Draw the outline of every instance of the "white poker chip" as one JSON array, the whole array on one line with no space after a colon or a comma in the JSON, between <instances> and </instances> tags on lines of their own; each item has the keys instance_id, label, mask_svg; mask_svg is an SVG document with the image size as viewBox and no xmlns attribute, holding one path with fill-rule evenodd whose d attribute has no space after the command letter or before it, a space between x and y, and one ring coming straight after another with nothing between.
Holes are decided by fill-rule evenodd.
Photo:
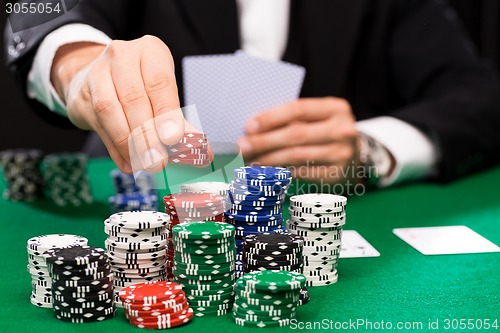
<instances>
[{"instance_id":1,"label":"white poker chip","mask_svg":"<svg viewBox=\"0 0 500 333\"><path fill-rule=\"evenodd\" d=\"M290 197L291 206L298 207L302 207L327 209L341 208L345 207L347 202L347 198L343 196L331 194L315 193L307 194L298 195Z\"/></svg>"},{"instance_id":2,"label":"white poker chip","mask_svg":"<svg viewBox=\"0 0 500 333\"><path fill-rule=\"evenodd\" d=\"M180 186L180 193L212 193L222 195L226 195L229 189L230 184L222 182L194 182L196 183L184 184Z\"/></svg>"},{"instance_id":3,"label":"white poker chip","mask_svg":"<svg viewBox=\"0 0 500 333\"><path fill-rule=\"evenodd\" d=\"M110 216L109 221L110 225L116 226L127 229L146 229L157 228L168 225L170 221L169 215L160 212L152 211L128 211L126 212L122 212L116 213Z\"/></svg>"},{"instance_id":4,"label":"white poker chip","mask_svg":"<svg viewBox=\"0 0 500 333\"><path fill-rule=\"evenodd\" d=\"M85 237L75 235L63 234L51 234L47 235L44 235L31 238L27 241L27 246L28 250L31 250L42 254L46 251L50 249L59 248L65 247L73 245L87 245L88 241Z\"/></svg>"}]
</instances>

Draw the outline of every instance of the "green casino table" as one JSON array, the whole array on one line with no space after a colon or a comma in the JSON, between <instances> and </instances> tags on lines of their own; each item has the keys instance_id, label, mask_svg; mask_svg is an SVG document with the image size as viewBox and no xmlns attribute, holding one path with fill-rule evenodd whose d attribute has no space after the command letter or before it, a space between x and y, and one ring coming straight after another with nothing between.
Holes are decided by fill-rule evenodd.
<instances>
[{"instance_id":1,"label":"green casino table","mask_svg":"<svg viewBox=\"0 0 500 333\"><path fill-rule=\"evenodd\" d=\"M348 199L346 229L355 229L381 253L381 257L371 258L341 259L338 269L339 281L334 285L309 288L312 301L297 310L297 321L292 327L272 328L275 332L335 330L367 331L398 330L398 325L406 325L406 332L427 331L461 332L460 324L471 325L470 319L477 325L500 324L500 253L458 255L424 256L392 234L392 229L398 227L466 225L496 244L500 244L500 167L446 185L432 184L420 184L381 190ZM114 193L109 173L115 166L110 160L91 160L88 171L95 202L86 208L58 208L44 200L30 204L0 201L2 237L0 244L1 263L0 326L3 332L34 332L38 333L79 332L139 332L128 323L122 309L118 309L116 318L98 323L74 324L57 321L51 309L33 307L29 300L31 285L27 266L26 240L34 236L53 233L77 234L89 238L89 245L104 247L103 220L110 214L106 199ZM174 330L185 332L256 331L260 329L240 327L234 324L230 314L222 317L194 318L192 322ZM178 182L189 181L189 168L168 166L166 173ZM500 331L497 326L483 331Z\"/></svg>"}]
</instances>

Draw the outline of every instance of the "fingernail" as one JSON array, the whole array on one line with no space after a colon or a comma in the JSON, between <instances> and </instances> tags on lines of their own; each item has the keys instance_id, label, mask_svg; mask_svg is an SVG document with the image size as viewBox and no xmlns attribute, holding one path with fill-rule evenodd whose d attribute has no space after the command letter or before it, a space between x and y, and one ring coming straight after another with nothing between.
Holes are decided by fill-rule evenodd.
<instances>
[{"instance_id":1,"label":"fingernail","mask_svg":"<svg viewBox=\"0 0 500 333\"><path fill-rule=\"evenodd\" d=\"M258 131L259 129L259 123L255 120L249 120L246 125L246 129L248 133L253 133Z\"/></svg>"},{"instance_id":2,"label":"fingernail","mask_svg":"<svg viewBox=\"0 0 500 333\"><path fill-rule=\"evenodd\" d=\"M155 166L156 165L160 163L163 159L163 158L159 151L153 148L149 148L144 154L144 158L143 160L146 168Z\"/></svg>"},{"instance_id":3,"label":"fingernail","mask_svg":"<svg viewBox=\"0 0 500 333\"><path fill-rule=\"evenodd\" d=\"M177 134L179 130L179 127L176 122L169 120L164 122L163 122L160 127L160 135L161 135L163 139L168 139Z\"/></svg>"},{"instance_id":4,"label":"fingernail","mask_svg":"<svg viewBox=\"0 0 500 333\"><path fill-rule=\"evenodd\" d=\"M242 153L247 153L251 151L252 149L252 147L250 143L246 140L240 140L239 143L240 151L241 149Z\"/></svg>"}]
</instances>

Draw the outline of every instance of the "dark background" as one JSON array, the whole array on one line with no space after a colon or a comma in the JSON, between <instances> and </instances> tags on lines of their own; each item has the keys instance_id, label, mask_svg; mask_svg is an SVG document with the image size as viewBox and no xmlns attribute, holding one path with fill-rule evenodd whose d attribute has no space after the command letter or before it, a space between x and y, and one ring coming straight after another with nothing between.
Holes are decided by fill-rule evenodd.
<instances>
[{"instance_id":1,"label":"dark background","mask_svg":"<svg viewBox=\"0 0 500 333\"><path fill-rule=\"evenodd\" d=\"M4 66L4 52L1 52L0 79L0 110L3 114L0 121L0 150L11 148L24 148L28 147L38 148L48 152L74 151L80 149L85 139L85 133L75 129L64 129L56 128L44 122L35 115L26 104L21 93ZM450 5L455 9L462 20L466 30L477 46L480 53L494 66L498 74L500 67L500 0L449 0ZM0 26L2 30L5 25L6 15L3 7L0 11ZM0 38L2 50L3 48L3 32Z\"/></svg>"}]
</instances>

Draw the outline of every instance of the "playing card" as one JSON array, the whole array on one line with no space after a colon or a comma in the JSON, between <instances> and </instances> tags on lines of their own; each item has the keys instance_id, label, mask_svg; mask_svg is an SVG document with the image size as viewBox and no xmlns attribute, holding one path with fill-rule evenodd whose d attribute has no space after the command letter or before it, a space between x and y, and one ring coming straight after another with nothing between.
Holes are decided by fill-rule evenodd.
<instances>
[{"instance_id":1,"label":"playing card","mask_svg":"<svg viewBox=\"0 0 500 333\"><path fill-rule=\"evenodd\" d=\"M183 63L185 99L186 104L195 104L199 113L200 122L209 141L226 142L235 142L244 135L244 124L250 117L268 109L293 100L299 97L300 92L305 74L305 69L299 66L279 61L271 61L253 57L240 51L235 54L229 55L192 56L184 58Z\"/></svg>"},{"instance_id":2,"label":"playing card","mask_svg":"<svg viewBox=\"0 0 500 333\"><path fill-rule=\"evenodd\" d=\"M499 247L466 226L445 226L441 227L400 228L393 229L393 233L399 237L420 252L425 255L454 254L475 253L496 252L500 252L500 247Z\"/></svg>"},{"instance_id":3,"label":"playing card","mask_svg":"<svg viewBox=\"0 0 500 333\"><path fill-rule=\"evenodd\" d=\"M376 257L381 256L379 252L355 230L344 230L342 233L342 248L340 254L340 258L348 258L371 257Z\"/></svg>"}]
</instances>

